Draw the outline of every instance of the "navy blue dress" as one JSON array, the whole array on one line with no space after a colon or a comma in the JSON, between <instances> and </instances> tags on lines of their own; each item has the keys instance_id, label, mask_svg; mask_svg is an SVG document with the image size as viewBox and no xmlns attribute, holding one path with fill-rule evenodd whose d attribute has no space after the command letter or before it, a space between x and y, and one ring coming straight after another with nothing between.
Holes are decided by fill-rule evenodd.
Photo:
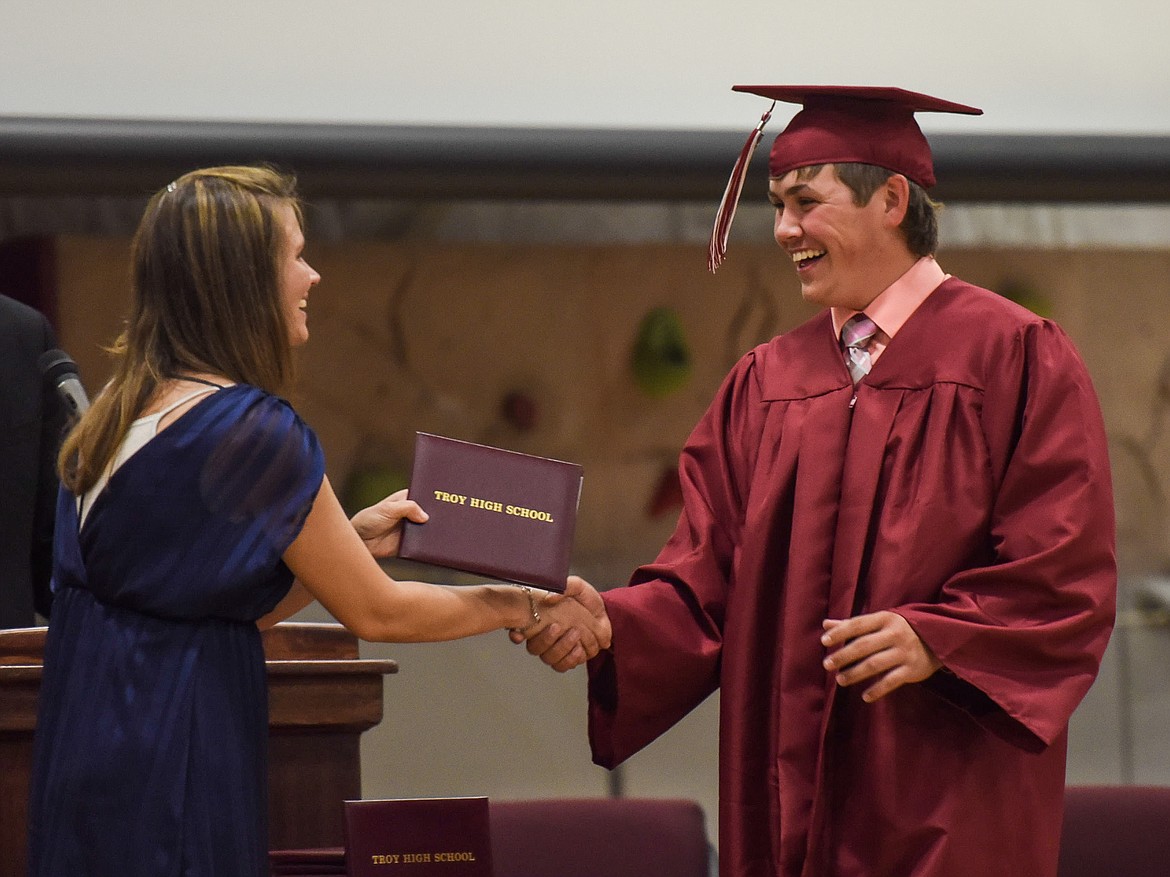
<instances>
[{"instance_id":1,"label":"navy blue dress","mask_svg":"<svg viewBox=\"0 0 1170 877\"><path fill-rule=\"evenodd\" d=\"M47 637L30 806L30 873L36 877L92 875L215 877L267 874L267 695L263 649L255 621L277 605L294 579L280 557L299 532L323 479L324 461L317 439L286 402L250 386L238 385L209 394L146 444L115 472L79 530L74 497L63 492L59 500L55 547L55 603Z\"/></svg>"}]
</instances>

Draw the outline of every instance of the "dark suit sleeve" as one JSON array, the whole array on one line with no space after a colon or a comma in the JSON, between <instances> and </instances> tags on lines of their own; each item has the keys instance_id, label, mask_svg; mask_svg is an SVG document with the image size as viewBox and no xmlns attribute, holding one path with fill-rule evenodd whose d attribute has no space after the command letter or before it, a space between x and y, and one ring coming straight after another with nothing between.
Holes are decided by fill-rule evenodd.
<instances>
[{"instance_id":1,"label":"dark suit sleeve","mask_svg":"<svg viewBox=\"0 0 1170 877\"><path fill-rule=\"evenodd\" d=\"M53 531L58 484L55 461L67 416L52 390L47 388L38 360L43 352L56 347L56 339L48 321L40 312L7 296L0 295L0 502L0 627L23 627L36 623L34 609L45 617L49 610Z\"/></svg>"}]
</instances>

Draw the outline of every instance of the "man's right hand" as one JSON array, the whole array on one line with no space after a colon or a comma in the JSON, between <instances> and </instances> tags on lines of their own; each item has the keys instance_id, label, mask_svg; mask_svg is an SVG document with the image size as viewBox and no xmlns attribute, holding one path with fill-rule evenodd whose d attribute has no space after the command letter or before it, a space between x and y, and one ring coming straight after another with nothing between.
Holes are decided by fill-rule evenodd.
<instances>
[{"instance_id":1,"label":"man's right hand","mask_svg":"<svg viewBox=\"0 0 1170 877\"><path fill-rule=\"evenodd\" d=\"M551 621L527 639L527 650L559 673L575 668L611 645L612 630L601 595L585 580L577 576L569 576L563 597L542 605L541 612ZM517 644L525 641L524 635L514 630L509 637Z\"/></svg>"}]
</instances>

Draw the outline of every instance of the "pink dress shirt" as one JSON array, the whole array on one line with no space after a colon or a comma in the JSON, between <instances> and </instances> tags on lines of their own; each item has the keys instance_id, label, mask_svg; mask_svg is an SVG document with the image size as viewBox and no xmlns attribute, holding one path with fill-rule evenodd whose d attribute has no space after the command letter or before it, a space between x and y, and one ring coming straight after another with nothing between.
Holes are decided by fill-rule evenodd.
<instances>
[{"instance_id":1,"label":"pink dress shirt","mask_svg":"<svg viewBox=\"0 0 1170 877\"><path fill-rule=\"evenodd\" d=\"M878 326L878 332L867 346L872 362L876 362L885 348L911 315L949 275L944 272L931 255L921 258L905 273L876 297L865 309L865 314ZM844 323L858 312L852 309L833 307L831 312L834 335L839 338Z\"/></svg>"}]
</instances>

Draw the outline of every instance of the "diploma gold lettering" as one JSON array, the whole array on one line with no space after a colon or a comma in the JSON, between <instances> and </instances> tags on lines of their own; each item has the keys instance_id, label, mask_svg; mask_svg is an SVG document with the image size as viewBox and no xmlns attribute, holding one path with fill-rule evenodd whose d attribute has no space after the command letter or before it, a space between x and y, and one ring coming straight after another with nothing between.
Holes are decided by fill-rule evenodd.
<instances>
[{"instance_id":1,"label":"diploma gold lettering","mask_svg":"<svg viewBox=\"0 0 1170 877\"><path fill-rule=\"evenodd\" d=\"M508 505L505 509L506 514L537 520L550 523L555 523L553 517L549 512L536 510L518 506Z\"/></svg>"},{"instance_id":2,"label":"diploma gold lettering","mask_svg":"<svg viewBox=\"0 0 1170 877\"><path fill-rule=\"evenodd\" d=\"M479 508L495 512L503 512L503 504L498 502L472 497L470 500L469 505L474 508Z\"/></svg>"},{"instance_id":3,"label":"diploma gold lettering","mask_svg":"<svg viewBox=\"0 0 1170 877\"><path fill-rule=\"evenodd\" d=\"M475 862L477 860L473 852L467 851L461 852L441 852L435 854L434 859L437 862Z\"/></svg>"},{"instance_id":4,"label":"diploma gold lettering","mask_svg":"<svg viewBox=\"0 0 1170 877\"><path fill-rule=\"evenodd\" d=\"M371 854L370 859L372 865L398 865L436 863L447 863L478 862L474 851L441 851L437 852L403 853L399 854Z\"/></svg>"},{"instance_id":5,"label":"diploma gold lettering","mask_svg":"<svg viewBox=\"0 0 1170 877\"><path fill-rule=\"evenodd\" d=\"M447 491L435 490L434 497L437 501L451 504L464 505L473 508L549 523L556 523L553 515L549 512L510 504L506 506L498 501L476 497L472 497Z\"/></svg>"}]
</instances>

